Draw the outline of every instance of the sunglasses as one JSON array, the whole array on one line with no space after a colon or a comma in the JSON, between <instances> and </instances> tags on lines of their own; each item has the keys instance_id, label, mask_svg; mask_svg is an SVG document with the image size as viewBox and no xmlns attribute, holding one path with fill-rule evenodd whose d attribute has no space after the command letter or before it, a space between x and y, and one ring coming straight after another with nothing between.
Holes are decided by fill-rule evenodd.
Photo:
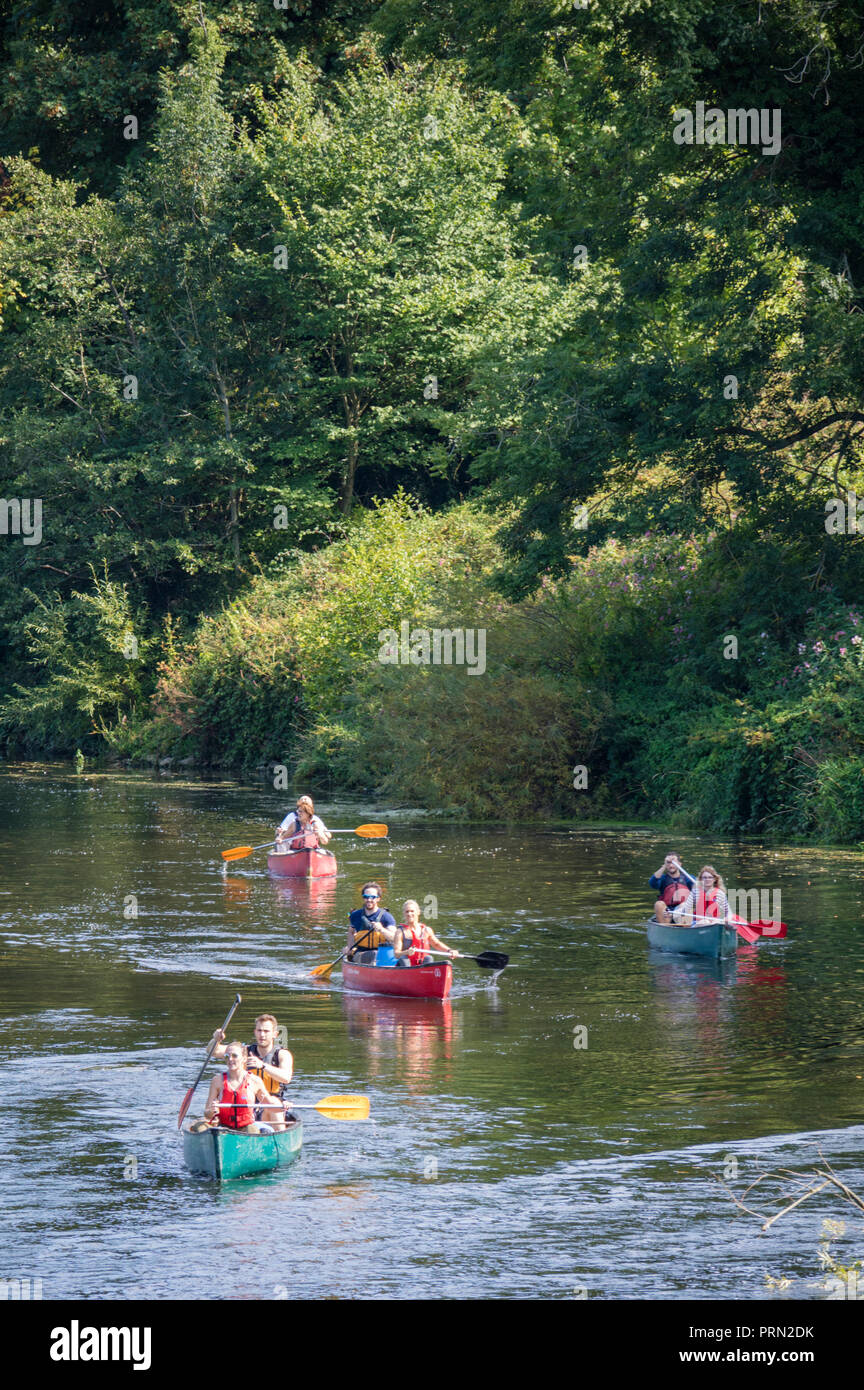
<instances>
[{"instance_id":1,"label":"sunglasses","mask_svg":"<svg viewBox=\"0 0 864 1390\"><path fill-rule=\"evenodd\" d=\"M375 894L363 894L363 901L372 901L379 900L379 895Z\"/></svg>"}]
</instances>

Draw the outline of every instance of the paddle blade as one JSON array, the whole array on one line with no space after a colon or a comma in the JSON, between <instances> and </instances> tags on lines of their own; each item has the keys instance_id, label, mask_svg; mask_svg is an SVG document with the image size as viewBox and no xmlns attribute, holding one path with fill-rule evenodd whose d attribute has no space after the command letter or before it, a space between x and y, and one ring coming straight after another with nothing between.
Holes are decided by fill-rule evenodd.
<instances>
[{"instance_id":1,"label":"paddle blade","mask_svg":"<svg viewBox=\"0 0 864 1390\"><path fill-rule=\"evenodd\" d=\"M388 829L387 825L383 824L370 823L356 827L354 833L359 836L365 838L385 838L388 834Z\"/></svg>"},{"instance_id":2,"label":"paddle blade","mask_svg":"<svg viewBox=\"0 0 864 1390\"><path fill-rule=\"evenodd\" d=\"M195 1088L194 1086L189 1088L185 1096L179 1112L177 1124L178 1130L182 1125L182 1123L189 1108Z\"/></svg>"},{"instance_id":3,"label":"paddle blade","mask_svg":"<svg viewBox=\"0 0 864 1390\"><path fill-rule=\"evenodd\" d=\"M751 944L759 940L760 933L747 924L736 920L731 924L734 925L739 935L746 941Z\"/></svg>"},{"instance_id":4,"label":"paddle blade","mask_svg":"<svg viewBox=\"0 0 864 1390\"><path fill-rule=\"evenodd\" d=\"M485 951L473 958L477 965L485 969L502 970L506 967L509 961L509 956L503 953L494 951Z\"/></svg>"},{"instance_id":5,"label":"paddle blade","mask_svg":"<svg viewBox=\"0 0 864 1390\"><path fill-rule=\"evenodd\" d=\"M225 862L232 862L247 857L253 853L254 847L242 846L222 851L221 856Z\"/></svg>"},{"instance_id":6,"label":"paddle blade","mask_svg":"<svg viewBox=\"0 0 864 1390\"><path fill-rule=\"evenodd\" d=\"M765 937L776 939L782 939L787 937L788 933L788 928L786 923L760 919L760 920L750 923L751 927Z\"/></svg>"},{"instance_id":7,"label":"paddle blade","mask_svg":"<svg viewBox=\"0 0 864 1390\"><path fill-rule=\"evenodd\" d=\"M325 1098L316 1104L314 1108L329 1118L352 1121L368 1119L370 1111L370 1102L368 1096L358 1095L334 1095Z\"/></svg>"},{"instance_id":8,"label":"paddle blade","mask_svg":"<svg viewBox=\"0 0 864 1390\"><path fill-rule=\"evenodd\" d=\"M328 980L330 977L335 966L335 963L329 963L314 968L308 973L313 977Z\"/></svg>"}]
</instances>

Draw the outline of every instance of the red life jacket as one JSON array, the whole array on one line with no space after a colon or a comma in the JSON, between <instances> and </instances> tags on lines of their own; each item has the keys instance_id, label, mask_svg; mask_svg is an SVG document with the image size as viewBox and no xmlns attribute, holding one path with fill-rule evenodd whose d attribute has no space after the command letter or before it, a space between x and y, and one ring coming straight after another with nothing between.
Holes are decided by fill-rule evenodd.
<instances>
[{"instance_id":1,"label":"red life jacket","mask_svg":"<svg viewBox=\"0 0 864 1390\"><path fill-rule=\"evenodd\" d=\"M289 848L294 851L317 848L319 844L318 837L314 833L306 831L296 835L288 842Z\"/></svg>"},{"instance_id":2,"label":"red life jacket","mask_svg":"<svg viewBox=\"0 0 864 1390\"><path fill-rule=\"evenodd\" d=\"M416 933L404 923L399 926L403 937L403 950L407 947L411 948L408 959L411 966L421 964L427 953L430 930L425 924L419 923Z\"/></svg>"},{"instance_id":3,"label":"red life jacket","mask_svg":"<svg viewBox=\"0 0 864 1390\"><path fill-rule=\"evenodd\" d=\"M668 884L663 891L662 898L667 907L671 908L683 902L689 896L689 890L682 880L678 882Z\"/></svg>"},{"instance_id":4,"label":"red life jacket","mask_svg":"<svg viewBox=\"0 0 864 1390\"><path fill-rule=\"evenodd\" d=\"M223 1088L220 1100L219 1123L223 1127L235 1129L245 1127L253 1122L253 1113L251 1108L250 1079L247 1074L236 1092L229 1085L227 1073L223 1073Z\"/></svg>"},{"instance_id":5,"label":"red life jacket","mask_svg":"<svg viewBox=\"0 0 864 1390\"><path fill-rule=\"evenodd\" d=\"M693 916L717 918L721 915L718 899L718 889L709 889L707 895L700 889L694 889L693 902Z\"/></svg>"}]
</instances>

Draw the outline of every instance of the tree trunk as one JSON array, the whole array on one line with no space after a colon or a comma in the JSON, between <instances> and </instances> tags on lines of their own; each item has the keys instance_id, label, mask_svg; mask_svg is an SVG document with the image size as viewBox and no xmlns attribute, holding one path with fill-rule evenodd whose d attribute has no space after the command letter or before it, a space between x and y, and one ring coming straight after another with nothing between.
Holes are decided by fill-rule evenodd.
<instances>
[{"instance_id":1,"label":"tree trunk","mask_svg":"<svg viewBox=\"0 0 864 1390\"><path fill-rule=\"evenodd\" d=\"M358 442L356 437L350 440L346 472L343 484L340 502L340 509L343 515L347 515L350 511L353 502L355 474L359 450Z\"/></svg>"}]
</instances>

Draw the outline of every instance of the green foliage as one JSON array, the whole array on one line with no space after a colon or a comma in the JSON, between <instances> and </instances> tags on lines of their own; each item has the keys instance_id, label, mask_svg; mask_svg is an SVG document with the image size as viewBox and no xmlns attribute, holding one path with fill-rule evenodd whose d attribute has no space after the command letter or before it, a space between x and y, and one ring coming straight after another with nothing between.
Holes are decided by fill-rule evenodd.
<instances>
[{"instance_id":1,"label":"green foliage","mask_svg":"<svg viewBox=\"0 0 864 1390\"><path fill-rule=\"evenodd\" d=\"M131 713L153 689L147 673L152 643L147 637L146 615L133 610L126 587L92 572L93 588L87 593L73 593L69 600L38 601L36 615L26 623L25 632L31 660L44 676L43 684L17 687L0 705L0 730L7 746L18 749L69 752L79 741L92 748L95 741L105 737L110 727Z\"/></svg>"}]
</instances>

